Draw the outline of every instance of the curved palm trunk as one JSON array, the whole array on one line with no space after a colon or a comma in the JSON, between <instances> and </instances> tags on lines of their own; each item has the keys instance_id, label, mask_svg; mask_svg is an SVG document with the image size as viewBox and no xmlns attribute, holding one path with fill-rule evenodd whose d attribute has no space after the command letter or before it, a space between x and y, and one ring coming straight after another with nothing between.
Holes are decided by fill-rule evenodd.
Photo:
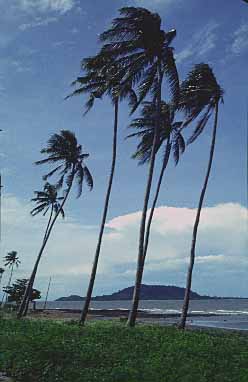
<instances>
[{"instance_id":1,"label":"curved palm trunk","mask_svg":"<svg viewBox=\"0 0 248 382\"><path fill-rule=\"evenodd\" d=\"M142 215L140 224L139 243L138 256L136 273L136 277L133 295L132 304L127 323L128 326L133 327L135 324L137 316L141 285L144 267L144 241L146 220L148 205L152 182L155 163L156 153L156 148L159 135L160 122L161 102L161 92L163 75L161 70L161 66L159 63L159 80L157 100L157 122L155 128L152 148L150 162L149 170L146 189L145 194Z\"/></svg>"},{"instance_id":2,"label":"curved palm trunk","mask_svg":"<svg viewBox=\"0 0 248 382\"><path fill-rule=\"evenodd\" d=\"M102 219L96 250L92 268L90 279L86 296L83 309L81 314L80 321L79 321L81 325L84 325L88 312L92 294L96 275L101 246L105 225L107 216L108 208L114 175L116 159L117 147L117 137L118 123L118 119L119 99L117 98L114 105L115 110L114 125L112 153L112 160L111 169L108 186L105 201Z\"/></svg>"},{"instance_id":3,"label":"curved palm trunk","mask_svg":"<svg viewBox=\"0 0 248 382\"><path fill-rule=\"evenodd\" d=\"M54 205L52 205L52 206L48 222L44 236L43 241L44 241L48 232L51 222L54 210Z\"/></svg>"},{"instance_id":4,"label":"curved palm trunk","mask_svg":"<svg viewBox=\"0 0 248 382\"><path fill-rule=\"evenodd\" d=\"M188 311L190 296L191 287L192 281L192 276L195 259L195 250L196 244L197 234L203 202L206 191L211 169L213 159L215 144L217 127L218 117L218 102L215 107L215 116L210 153L207 170L202 190L200 196L196 217L193 229L192 241L191 248L190 257L190 261L188 269L184 299L180 321L178 325L179 329L184 329L185 327Z\"/></svg>"},{"instance_id":5,"label":"curved palm trunk","mask_svg":"<svg viewBox=\"0 0 248 382\"><path fill-rule=\"evenodd\" d=\"M13 274L14 264L14 262L11 266L11 270L9 279L7 285L8 288L11 284ZM4 292L1 303L1 308L3 308L4 307L5 303L7 300L7 294L5 293ZM5 297L6 299L4 302Z\"/></svg>"},{"instance_id":6,"label":"curved palm trunk","mask_svg":"<svg viewBox=\"0 0 248 382\"><path fill-rule=\"evenodd\" d=\"M51 233L53 227L68 197L73 183L74 178L73 174L72 180L68 188L65 196L53 220L50 225L49 229L47 230L46 231L41 248L37 257L32 273L27 286L25 292L22 302L20 305L17 315L17 318L21 318L27 311L28 306L30 299L32 291L35 278L42 255L46 245ZM72 171L74 172L74 168Z\"/></svg>"},{"instance_id":7,"label":"curved palm trunk","mask_svg":"<svg viewBox=\"0 0 248 382\"><path fill-rule=\"evenodd\" d=\"M0 277L0 287L1 287L2 277L3 279L3 274L1 274ZM1 289L0 290L1 292Z\"/></svg>"},{"instance_id":8,"label":"curved palm trunk","mask_svg":"<svg viewBox=\"0 0 248 382\"><path fill-rule=\"evenodd\" d=\"M29 303L31 299L32 291L35 278L37 273L38 267L42 254L43 253L39 254L37 259L27 287L28 289L28 293L25 299L25 293L24 295L24 299L21 304L23 304L23 306L21 305L19 309L20 313L22 316L26 316L26 315L28 311ZM52 206L48 222L43 239L43 244L45 240L49 230L53 214L54 210L54 206Z\"/></svg>"},{"instance_id":9,"label":"curved palm trunk","mask_svg":"<svg viewBox=\"0 0 248 382\"><path fill-rule=\"evenodd\" d=\"M146 232L145 237L144 251L143 260L145 263L145 260L148 248L150 234L150 230L153 217L159 194L163 178L169 159L171 148L170 137L168 137L165 155L162 167L158 181L157 187L155 195L151 209L147 224Z\"/></svg>"}]
</instances>

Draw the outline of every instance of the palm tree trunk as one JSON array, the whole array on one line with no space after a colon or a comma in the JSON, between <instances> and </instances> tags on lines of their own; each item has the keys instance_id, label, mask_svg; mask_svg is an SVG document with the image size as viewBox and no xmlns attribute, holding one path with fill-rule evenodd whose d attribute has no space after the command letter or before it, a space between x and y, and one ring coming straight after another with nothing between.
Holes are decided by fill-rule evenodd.
<instances>
[{"instance_id":1,"label":"palm tree trunk","mask_svg":"<svg viewBox=\"0 0 248 382\"><path fill-rule=\"evenodd\" d=\"M30 299L33 287L34 282L40 261L44 250L51 233L53 227L68 197L73 183L74 177L75 174L73 174L72 180L68 188L65 196L53 220L50 225L49 229L47 230L43 240L43 242L35 263L32 273L27 286L25 292L22 302L20 305L17 315L18 319L22 317L27 311L27 309ZM73 173L74 173L74 168L72 169Z\"/></svg>"},{"instance_id":2,"label":"palm tree trunk","mask_svg":"<svg viewBox=\"0 0 248 382\"><path fill-rule=\"evenodd\" d=\"M44 304L43 309L44 311L46 308L47 302L50 289L51 282L51 278L50 276L49 281L47 291Z\"/></svg>"},{"instance_id":3,"label":"palm tree trunk","mask_svg":"<svg viewBox=\"0 0 248 382\"><path fill-rule=\"evenodd\" d=\"M13 274L14 264L15 263L12 263L11 268L10 276L8 281L7 286L8 288L11 284ZM1 308L3 308L5 304L6 300L4 303L5 296L7 301L7 294L5 293L4 292L3 297L1 303Z\"/></svg>"},{"instance_id":4,"label":"palm tree trunk","mask_svg":"<svg viewBox=\"0 0 248 382\"><path fill-rule=\"evenodd\" d=\"M53 214L54 210L54 205L52 205L52 206L48 222L44 236L43 241L44 241L48 232L48 228L49 229Z\"/></svg>"},{"instance_id":5,"label":"palm tree trunk","mask_svg":"<svg viewBox=\"0 0 248 382\"><path fill-rule=\"evenodd\" d=\"M167 141L166 150L163 163L160 174L154 199L153 202L148 220L147 225L145 237L144 253L143 257L143 261L145 262L149 241L150 234L150 230L153 217L159 194L163 178L169 159L171 148L170 137L168 137Z\"/></svg>"},{"instance_id":6,"label":"palm tree trunk","mask_svg":"<svg viewBox=\"0 0 248 382\"><path fill-rule=\"evenodd\" d=\"M163 76L160 63L158 63L159 81L158 87L157 104L157 120L154 132L153 144L152 149L148 176L143 208L140 226L139 241L138 260L137 262L136 277L133 295L132 304L127 323L128 326L133 327L135 324L137 316L139 300L142 279L144 267L144 241L146 220L149 198L151 190L152 181L155 163L157 142L158 141L160 126L161 100L161 94L162 82Z\"/></svg>"},{"instance_id":7,"label":"palm tree trunk","mask_svg":"<svg viewBox=\"0 0 248 382\"><path fill-rule=\"evenodd\" d=\"M31 277L27 286L28 290L27 296L26 293L24 294L25 301L22 301L23 306L24 307L20 306L19 310L22 311L21 315L25 317L28 311L29 303L31 298L33 286L37 271L38 267L42 254L39 253L38 257L35 264ZM49 230L53 214L54 210L54 206L52 204L52 206L48 222L43 239L43 244L45 240ZM25 294L26 296L26 298L25 299Z\"/></svg>"},{"instance_id":8,"label":"palm tree trunk","mask_svg":"<svg viewBox=\"0 0 248 382\"><path fill-rule=\"evenodd\" d=\"M185 327L188 311L190 296L191 287L192 281L192 276L195 259L195 251L197 235L198 228L200 220L201 211L206 191L211 169L213 159L215 144L217 127L218 117L218 102L215 107L215 116L213 132L209 158L207 170L202 190L200 196L196 217L193 229L192 241L191 245L190 260L187 275L186 285L184 299L181 316L178 326L180 329L184 329Z\"/></svg>"},{"instance_id":9,"label":"palm tree trunk","mask_svg":"<svg viewBox=\"0 0 248 382\"><path fill-rule=\"evenodd\" d=\"M108 186L105 201L102 219L95 255L92 268L90 279L86 296L83 309L81 314L80 321L79 321L81 325L84 325L88 312L92 294L96 275L101 246L105 225L106 221L109 203L112 186L115 168L117 149L117 140L118 122L118 118L119 100L120 99L116 98L114 106L115 111L114 122L113 142L112 149L112 158L111 169Z\"/></svg>"}]
</instances>

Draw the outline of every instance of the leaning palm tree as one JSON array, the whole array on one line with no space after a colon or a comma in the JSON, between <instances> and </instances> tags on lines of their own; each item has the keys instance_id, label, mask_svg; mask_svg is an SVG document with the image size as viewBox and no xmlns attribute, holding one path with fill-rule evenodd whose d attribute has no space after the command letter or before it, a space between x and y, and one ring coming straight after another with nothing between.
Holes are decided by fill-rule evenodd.
<instances>
[{"instance_id":1,"label":"leaning palm tree","mask_svg":"<svg viewBox=\"0 0 248 382\"><path fill-rule=\"evenodd\" d=\"M58 194L56 186L49 184L51 183L46 182L44 186L43 191L35 191L35 198L32 198L31 201L37 203L36 207L31 210L31 215L34 216L42 212L44 217L50 209L50 212L43 239L43 243L46 238L49 229L51 224L53 215L55 215L59 212L64 219L64 212L63 208L60 208L60 203L65 197L58 197ZM25 315L28 309L29 302L31 297L33 286L38 268L42 255L42 251L40 251L36 260L31 276L30 281L27 285L29 285L29 293L27 297L22 301L22 309L20 306L20 311L23 311L23 315ZM26 309L23 309L24 305Z\"/></svg>"},{"instance_id":2,"label":"leaning palm tree","mask_svg":"<svg viewBox=\"0 0 248 382\"><path fill-rule=\"evenodd\" d=\"M89 170L83 161L90 155L82 152L82 146L78 144L75 134L67 130L63 130L58 134L53 134L48 141L47 147L43 148L41 151L42 154L46 154L47 158L36 162L37 165L48 164L59 164L42 178L46 181L50 177L56 173L59 173L59 178L56 184L56 188L62 188L65 183L66 187L64 192L64 196L59 206L55 207L57 211L46 233L38 255L37 260L41 257L51 233L53 227L58 217L62 212L66 201L71 190L74 180L76 180L78 191L77 197L81 197L83 182L85 180L90 190L93 188L93 179ZM35 265L28 283L23 300L18 313L18 319L22 316L29 301L29 293L33 286L34 280L34 275L36 274L39 261L36 261Z\"/></svg>"},{"instance_id":3,"label":"leaning palm tree","mask_svg":"<svg viewBox=\"0 0 248 382\"><path fill-rule=\"evenodd\" d=\"M87 58L82 61L82 68L87 73L72 83L79 87L68 97L75 95L80 95L85 93L89 93L89 97L86 103L86 113L92 108L96 99L101 98L106 94L110 96L114 109L114 125L113 134L112 155L111 168L105 200L103 212L98 239L89 283L83 309L79 323L83 325L86 319L89 308L95 280L102 242L107 216L108 209L112 187L115 169L117 152L117 136L118 130L119 104L121 100L128 97L130 105L134 105L137 101L135 93L132 88L130 81L121 82L125 72L123 67L119 68L111 57L111 55L100 54L94 57Z\"/></svg>"},{"instance_id":4,"label":"leaning palm tree","mask_svg":"<svg viewBox=\"0 0 248 382\"><path fill-rule=\"evenodd\" d=\"M4 266L9 268L10 270L10 274L9 279L8 281L7 286L8 288L11 284L12 279L13 275L14 267L18 268L19 264L20 266L20 261L16 251L10 251L4 258L4 262L5 260ZM4 301L5 295L4 293L2 300L2 305L4 305Z\"/></svg>"},{"instance_id":5,"label":"leaning palm tree","mask_svg":"<svg viewBox=\"0 0 248 382\"><path fill-rule=\"evenodd\" d=\"M188 139L188 144L194 142L203 131L212 114L214 114L214 120L209 158L205 177L199 200L196 216L193 229L189 266L188 268L186 286L181 318L178 327L184 329L185 327L189 304L190 295L192 280L192 276L195 259L195 254L198 226L199 226L201 211L208 183L213 160L215 145L218 120L219 103L223 101L223 91L217 81L212 69L206 64L201 63L195 66L181 86L181 98L179 104L180 109L185 112L186 118L186 125L197 118L199 118L192 136Z\"/></svg>"},{"instance_id":6,"label":"leaning palm tree","mask_svg":"<svg viewBox=\"0 0 248 382\"><path fill-rule=\"evenodd\" d=\"M163 146L164 150L162 164L156 188L155 194L150 211L146 226L146 228L142 266L144 269L144 265L148 248L151 226L153 217L164 175L169 161L171 150L173 151L175 165L177 165L179 160L180 155L185 151L185 143L181 131L184 125L182 121L174 121L176 111L174 108L174 104L168 104L164 101L161 101L160 124L159 136L156 151L157 153ZM131 134L126 138L136 137L140 140L136 151L131 158L138 159L138 164L142 165L149 162L151 156L151 152L156 122L156 112L154 103L150 102L144 102L141 117L134 119L131 123L129 127L139 131Z\"/></svg>"},{"instance_id":7,"label":"leaning palm tree","mask_svg":"<svg viewBox=\"0 0 248 382\"><path fill-rule=\"evenodd\" d=\"M101 40L108 43L102 48L103 52L114 52L119 64L124 64L127 68L126 73L126 78L132 78L133 83L139 83L138 89L139 101L137 105L144 100L147 95L152 94L154 102L156 106L156 123L154 131L153 141L149 166L148 176L140 227L138 256L135 285L132 304L127 324L131 327L135 325L139 301L140 289L143 273L143 265L144 243L146 217L153 176L155 162L157 142L159 137L162 83L164 76L167 75L172 93L174 102L177 101L179 86L177 71L173 55L173 48L169 46L176 34L175 30L166 33L161 28L161 19L159 15L152 13L144 8L126 7L119 10L122 17L116 18L113 22L112 27L101 35Z\"/></svg>"},{"instance_id":8,"label":"leaning palm tree","mask_svg":"<svg viewBox=\"0 0 248 382\"><path fill-rule=\"evenodd\" d=\"M160 30L160 17L144 8L126 7L119 10L121 17L114 19L111 28L101 34L100 39L104 44L99 54L84 63L86 69L92 73L92 70L98 73L106 73L106 63L110 59L114 66L114 79L118 79L118 94L123 87L127 89L138 85L138 101L133 104L132 113L150 92L157 99L159 79L164 73L168 74L171 89L175 100L178 92L179 84L175 63L173 56L173 50L169 45L172 40L175 36L175 30L167 33ZM94 263L84 308L82 314L81 323L84 323L88 310L94 282L92 275L96 273L95 260ZM99 96L99 92L94 89L89 100L89 106ZM101 245L101 239L98 242L95 259L99 256Z\"/></svg>"},{"instance_id":9,"label":"leaning palm tree","mask_svg":"<svg viewBox=\"0 0 248 382\"><path fill-rule=\"evenodd\" d=\"M139 245L135 287L133 297L132 308L129 315L128 326L134 326L137 314L140 291L140 287L143 273L142 264L144 249L145 224L152 181L155 162L157 141L159 136L161 101L162 84L165 74L169 82L174 102L177 102L179 90L179 84L177 71L173 54L173 48L169 46L176 34L175 30L168 32L161 31L161 20L159 15L155 14L144 8L126 7L120 9L121 17L114 19L111 28L103 33L100 38L103 42L107 42L100 51L104 54L112 54L116 61L120 66L124 65L126 69L126 74L123 81L130 79L133 86L138 84L138 92L139 100L133 109L134 110L150 93L156 106L156 125L154 131L153 143L151 153L148 176L141 221L140 226Z\"/></svg>"}]
</instances>

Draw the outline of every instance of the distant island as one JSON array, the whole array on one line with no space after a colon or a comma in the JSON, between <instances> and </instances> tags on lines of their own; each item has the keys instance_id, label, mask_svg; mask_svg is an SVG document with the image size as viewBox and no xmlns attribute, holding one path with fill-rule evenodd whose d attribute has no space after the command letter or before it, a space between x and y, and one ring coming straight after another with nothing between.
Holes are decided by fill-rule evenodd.
<instances>
[{"instance_id":1,"label":"distant island","mask_svg":"<svg viewBox=\"0 0 248 382\"><path fill-rule=\"evenodd\" d=\"M148 285L142 284L141 288L140 299L143 300L181 300L184 298L185 288L174 286L152 285ZM134 286L128 287L113 293L109 295L96 296L91 299L94 301L112 301L131 300L132 298ZM86 298L76 295L70 295L72 296L58 298L56 301L82 301ZM199 295L198 293L191 291L190 298L195 300L212 298L214 297Z\"/></svg>"}]
</instances>

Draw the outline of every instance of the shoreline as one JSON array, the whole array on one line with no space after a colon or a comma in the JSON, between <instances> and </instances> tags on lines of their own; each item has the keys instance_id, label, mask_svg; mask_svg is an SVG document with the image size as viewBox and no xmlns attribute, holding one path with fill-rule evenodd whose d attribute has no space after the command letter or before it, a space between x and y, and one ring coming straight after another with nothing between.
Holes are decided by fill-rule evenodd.
<instances>
[{"instance_id":1,"label":"shoreline","mask_svg":"<svg viewBox=\"0 0 248 382\"><path fill-rule=\"evenodd\" d=\"M233 315L220 315L213 313L190 313L188 316L187 325L187 329L194 330L221 330L239 332L244 334L248 334L248 317L241 314ZM31 310L28 319L40 319L60 321L79 321L81 310L75 309L36 309L35 311ZM137 323L146 324L157 324L163 326L176 326L180 317L180 313L172 313L160 314L150 313L140 310L138 312ZM126 322L130 310L114 309L90 309L88 317L88 320L93 321L106 320L121 321Z\"/></svg>"},{"instance_id":2,"label":"shoreline","mask_svg":"<svg viewBox=\"0 0 248 382\"><path fill-rule=\"evenodd\" d=\"M129 309L89 309L89 315L97 316L112 317L118 317L116 318L124 317L128 317L129 313ZM155 313L149 312L145 310L140 309L138 312L138 317L143 318L178 318L182 315L179 313ZM53 313L55 312L63 314L64 313L72 314L73 315L82 313L80 309L75 309L59 308L51 309L53 308L43 310L43 309L36 308L33 312L35 315L35 312L39 313L48 312ZM220 316L215 313L189 313L187 317L207 317Z\"/></svg>"}]
</instances>

